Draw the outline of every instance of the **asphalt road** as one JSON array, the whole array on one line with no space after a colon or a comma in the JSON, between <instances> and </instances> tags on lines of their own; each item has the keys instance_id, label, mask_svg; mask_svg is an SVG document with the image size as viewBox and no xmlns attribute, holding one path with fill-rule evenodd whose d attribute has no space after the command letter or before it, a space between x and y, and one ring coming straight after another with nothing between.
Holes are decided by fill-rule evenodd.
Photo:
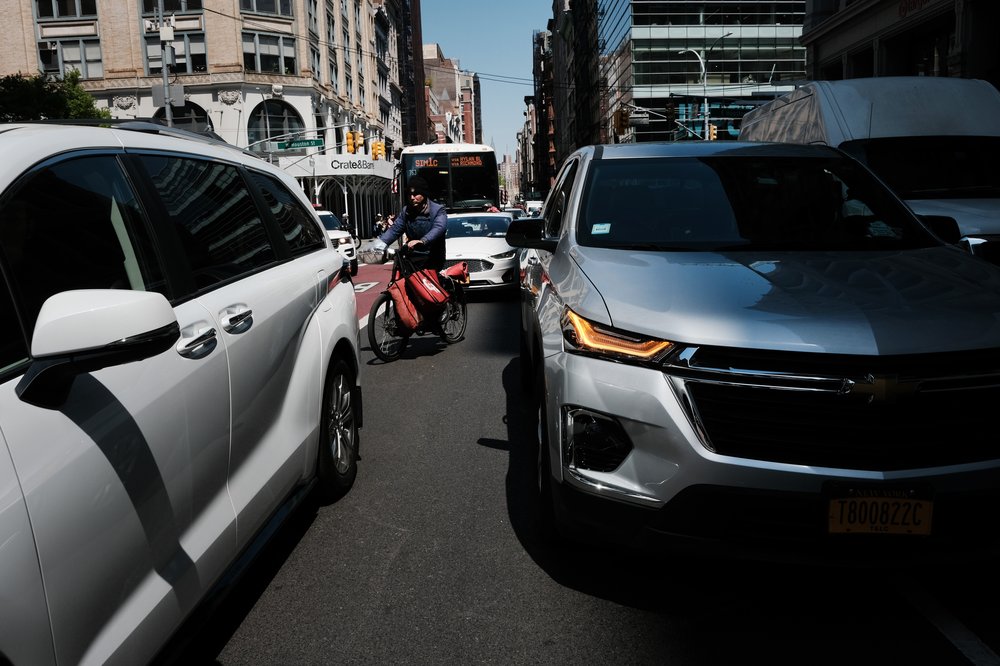
<instances>
[{"instance_id":1,"label":"asphalt road","mask_svg":"<svg viewBox=\"0 0 1000 666\"><path fill-rule=\"evenodd\" d=\"M998 579L990 568L952 567L932 570L856 569L779 565L635 554L611 548L549 548L538 542L529 494L535 468L529 443L535 426L520 390L516 301L472 298L466 339L449 347L431 336L415 338L400 360L387 365L376 360L364 344L364 424L357 484L347 496L330 506L309 506L295 513L222 606L213 613L180 663L251 664L931 664L996 664ZM363 269L357 284L376 281Z\"/></svg>"}]
</instances>

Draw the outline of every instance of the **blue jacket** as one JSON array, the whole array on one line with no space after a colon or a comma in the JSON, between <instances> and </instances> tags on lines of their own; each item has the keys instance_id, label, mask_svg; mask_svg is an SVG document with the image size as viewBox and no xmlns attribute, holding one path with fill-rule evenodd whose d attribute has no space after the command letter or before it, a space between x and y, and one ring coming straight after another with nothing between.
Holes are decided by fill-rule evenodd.
<instances>
[{"instance_id":1,"label":"blue jacket","mask_svg":"<svg viewBox=\"0 0 1000 666\"><path fill-rule=\"evenodd\" d=\"M390 228L379 236L379 240L389 245L405 234L411 240L419 239L424 241L425 246L430 254L425 267L432 268L439 270L444 268L446 255L445 248L447 217L444 206L428 200L424 211L412 217L408 214L408 208L404 207Z\"/></svg>"}]
</instances>

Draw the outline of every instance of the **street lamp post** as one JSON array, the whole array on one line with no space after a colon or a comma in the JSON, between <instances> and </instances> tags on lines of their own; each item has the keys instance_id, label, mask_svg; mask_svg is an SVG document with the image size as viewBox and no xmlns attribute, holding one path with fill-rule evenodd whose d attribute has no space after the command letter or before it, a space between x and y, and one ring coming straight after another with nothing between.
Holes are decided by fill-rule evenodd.
<instances>
[{"instance_id":1,"label":"street lamp post","mask_svg":"<svg viewBox=\"0 0 1000 666\"><path fill-rule=\"evenodd\" d=\"M702 140L707 141L709 136L708 124L709 118L709 107L707 95L707 74L705 62L701 54L692 49L682 49L678 54L690 53L696 56L700 64L703 92L703 133Z\"/></svg>"},{"instance_id":2,"label":"street lamp post","mask_svg":"<svg viewBox=\"0 0 1000 666\"><path fill-rule=\"evenodd\" d=\"M709 139L709 128L710 112L707 94L707 60L715 46L722 39L733 34L730 32L717 37L710 46L706 52L705 56L692 49L685 49L678 51L678 54L691 53L697 57L700 65L703 91L703 135L702 139L706 141Z\"/></svg>"}]
</instances>

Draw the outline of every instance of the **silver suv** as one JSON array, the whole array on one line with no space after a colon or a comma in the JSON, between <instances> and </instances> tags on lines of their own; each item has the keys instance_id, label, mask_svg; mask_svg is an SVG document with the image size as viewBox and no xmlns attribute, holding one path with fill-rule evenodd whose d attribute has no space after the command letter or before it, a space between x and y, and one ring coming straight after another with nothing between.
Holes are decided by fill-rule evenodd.
<instances>
[{"instance_id":1,"label":"silver suv","mask_svg":"<svg viewBox=\"0 0 1000 666\"><path fill-rule=\"evenodd\" d=\"M52 125L0 125L0 368L0 597L11 601L0 606L0 663L29 664L147 663L220 580L267 534L274 521L315 487L326 501L347 493L356 476L361 418L358 321L349 267L334 250L298 184L284 172L238 150L175 131Z\"/></svg>"},{"instance_id":2,"label":"silver suv","mask_svg":"<svg viewBox=\"0 0 1000 666\"><path fill-rule=\"evenodd\" d=\"M1000 269L959 249L954 219L918 218L861 165L833 148L771 144L679 142L586 147L566 158L540 218L513 221L506 240L521 249L522 374L532 387L541 425L539 491L543 509L559 534L610 536L629 543L714 543L719 552L800 553L867 558L882 549L910 554L960 546L970 552L997 542L996 513L1000 506L1000 457L992 414L1000 397Z\"/></svg>"}]
</instances>

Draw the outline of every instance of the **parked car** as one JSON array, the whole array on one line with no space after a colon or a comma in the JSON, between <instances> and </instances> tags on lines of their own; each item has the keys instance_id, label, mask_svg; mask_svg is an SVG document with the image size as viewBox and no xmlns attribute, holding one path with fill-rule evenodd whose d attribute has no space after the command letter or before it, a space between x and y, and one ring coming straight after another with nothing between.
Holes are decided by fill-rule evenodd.
<instances>
[{"instance_id":1,"label":"parked car","mask_svg":"<svg viewBox=\"0 0 1000 666\"><path fill-rule=\"evenodd\" d=\"M522 373L540 418L539 498L549 535L600 538L639 546L695 544L727 553L870 558L884 549L907 557L936 549L989 550L1000 534L992 517L1000 507L1000 457L991 416L1000 393L1000 269L959 249L957 227L951 218L918 218L859 162L830 147L729 142L593 145L576 150L563 162L542 218L515 220L507 231L508 244L524 249L520 267Z\"/></svg>"},{"instance_id":2,"label":"parked car","mask_svg":"<svg viewBox=\"0 0 1000 666\"><path fill-rule=\"evenodd\" d=\"M930 76L898 76L810 82L744 115L739 140L785 142L828 145L840 148L873 169L917 214L953 216L964 236L963 244L976 254L993 261L1000 259L1000 174L993 166L1000 144L1000 90L985 80Z\"/></svg>"},{"instance_id":3,"label":"parked car","mask_svg":"<svg viewBox=\"0 0 1000 666\"><path fill-rule=\"evenodd\" d=\"M359 262L357 253L358 248L354 238L349 231L344 228L336 214L322 209L315 209L317 214L324 227L334 247L349 263L351 276L357 276Z\"/></svg>"},{"instance_id":4,"label":"parked car","mask_svg":"<svg viewBox=\"0 0 1000 666\"><path fill-rule=\"evenodd\" d=\"M449 214L448 219L446 247L446 267L461 262L468 262L470 283L465 288L471 290L508 290L517 288L518 269L516 249L507 244L506 233L512 218L508 213L484 213Z\"/></svg>"},{"instance_id":5,"label":"parked car","mask_svg":"<svg viewBox=\"0 0 1000 666\"><path fill-rule=\"evenodd\" d=\"M178 131L125 124L114 127L14 124L0 125L0 319L0 544L0 597L0 664L142 664L153 660L198 607L233 579L282 517L308 496L332 501L349 490L357 473L359 430L362 424L358 321L348 265L334 250L297 182L277 167L230 147Z\"/></svg>"},{"instance_id":6,"label":"parked car","mask_svg":"<svg viewBox=\"0 0 1000 666\"><path fill-rule=\"evenodd\" d=\"M525 211L521 208L517 207L504 207L501 212L507 213L511 215L512 219L517 219L526 215Z\"/></svg>"}]
</instances>

